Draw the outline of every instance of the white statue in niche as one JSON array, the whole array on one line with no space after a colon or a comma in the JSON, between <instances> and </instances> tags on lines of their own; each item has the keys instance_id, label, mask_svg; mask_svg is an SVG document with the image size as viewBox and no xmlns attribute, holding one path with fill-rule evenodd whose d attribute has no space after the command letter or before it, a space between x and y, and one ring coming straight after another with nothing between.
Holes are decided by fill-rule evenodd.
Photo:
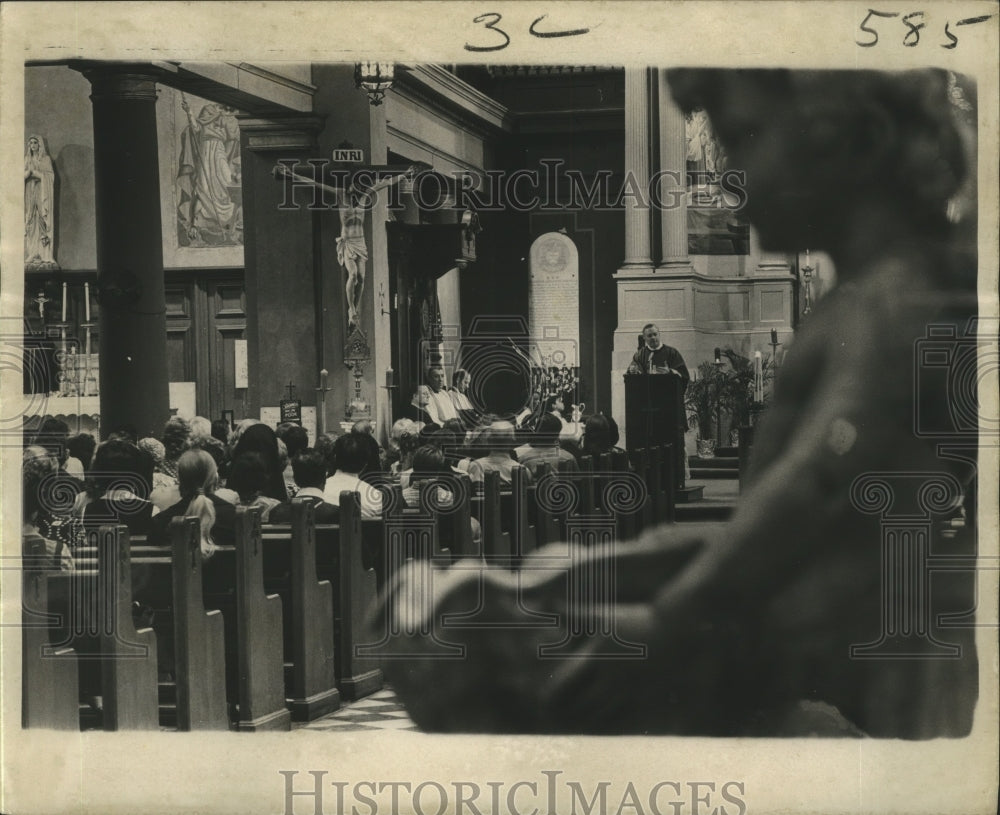
<instances>
[{"instance_id":1,"label":"white statue in niche","mask_svg":"<svg viewBox=\"0 0 1000 815\"><path fill-rule=\"evenodd\" d=\"M53 164L42 137L33 134L27 141L24 163L25 266L26 270L55 269L59 268L54 258L54 184L55 176Z\"/></svg>"}]
</instances>

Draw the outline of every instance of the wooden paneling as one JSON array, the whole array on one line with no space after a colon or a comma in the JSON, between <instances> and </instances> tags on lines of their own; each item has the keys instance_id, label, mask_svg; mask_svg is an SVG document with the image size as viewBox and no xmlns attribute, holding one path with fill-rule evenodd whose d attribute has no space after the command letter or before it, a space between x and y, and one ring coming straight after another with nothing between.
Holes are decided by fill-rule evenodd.
<instances>
[{"instance_id":1,"label":"wooden paneling","mask_svg":"<svg viewBox=\"0 0 1000 815\"><path fill-rule=\"evenodd\" d=\"M242 417L243 404L235 388L235 340L246 339L246 296L242 271L208 271L202 272L168 272L166 291L168 376L171 382L192 381L197 382L196 409L199 415L214 419L219 417L224 409L236 410L238 419Z\"/></svg>"}]
</instances>

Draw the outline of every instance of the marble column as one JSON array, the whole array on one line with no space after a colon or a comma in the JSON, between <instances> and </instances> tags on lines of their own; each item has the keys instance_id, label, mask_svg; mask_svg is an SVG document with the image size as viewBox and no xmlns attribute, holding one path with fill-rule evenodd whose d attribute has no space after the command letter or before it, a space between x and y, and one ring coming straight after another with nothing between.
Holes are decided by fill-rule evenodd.
<instances>
[{"instance_id":1,"label":"marble column","mask_svg":"<svg viewBox=\"0 0 1000 815\"><path fill-rule=\"evenodd\" d=\"M156 75L137 66L113 65L83 67L82 71L92 85L91 99L93 107L96 241L98 274L100 357L101 427L103 437L121 426L133 426L140 437L160 434L170 413L166 351L166 328L156 111Z\"/></svg>"},{"instance_id":2,"label":"marble column","mask_svg":"<svg viewBox=\"0 0 1000 815\"><path fill-rule=\"evenodd\" d=\"M649 143L649 68L626 68L625 73L625 161L626 183L634 184L633 189L641 189L644 199L650 178ZM625 199L625 258L622 265L622 271L633 272L652 271L650 208L628 195Z\"/></svg>"},{"instance_id":3,"label":"marble column","mask_svg":"<svg viewBox=\"0 0 1000 815\"><path fill-rule=\"evenodd\" d=\"M658 79L660 184L658 188L660 203L659 213L661 229L661 260L657 270L685 274L693 271L688 252L686 132L684 115L673 100L664 70L658 70Z\"/></svg>"}]
</instances>

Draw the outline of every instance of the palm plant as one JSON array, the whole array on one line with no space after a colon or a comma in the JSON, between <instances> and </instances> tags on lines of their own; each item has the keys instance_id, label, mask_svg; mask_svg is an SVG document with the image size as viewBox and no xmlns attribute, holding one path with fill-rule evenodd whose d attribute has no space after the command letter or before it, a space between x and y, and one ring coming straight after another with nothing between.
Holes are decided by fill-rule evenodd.
<instances>
[{"instance_id":1,"label":"palm plant","mask_svg":"<svg viewBox=\"0 0 1000 815\"><path fill-rule=\"evenodd\" d=\"M755 372L753 359L741 355L728 348L722 352L729 361L732 368L726 372L726 385L728 392L725 399L726 405L730 413L732 427L741 427L750 425L755 406L754 397ZM764 401L757 406L758 410L766 404L769 399L767 384L774 378L774 368L770 355L763 355L762 360L762 373L764 388Z\"/></svg>"},{"instance_id":2,"label":"palm plant","mask_svg":"<svg viewBox=\"0 0 1000 815\"><path fill-rule=\"evenodd\" d=\"M685 394L685 406L688 412L689 426L698 429L700 439L710 439L719 432L718 422L722 412L728 409L728 403L732 395L732 388L728 383L728 374L722 367L711 362L703 362L697 368L697 378L688 384Z\"/></svg>"}]
</instances>

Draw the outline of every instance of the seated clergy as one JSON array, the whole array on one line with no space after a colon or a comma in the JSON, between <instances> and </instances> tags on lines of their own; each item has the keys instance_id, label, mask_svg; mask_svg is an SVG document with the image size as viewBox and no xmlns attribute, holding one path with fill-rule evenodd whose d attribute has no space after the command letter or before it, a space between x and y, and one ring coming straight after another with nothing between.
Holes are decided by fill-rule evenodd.
<instances>
[{"instance_id":1,"label":"seated clergy","mask_svg":"<svg viewBox=\"0 0 1000 815\"><path fill-rule=\"evenodd\" d=\"M405 410L407 420L423 424L438 423L436 419L436 408L433 402L431 389L426 385L418 385L410 404Z\"/></svg>"},{"instance_id":2,"label":"seated clergy","mask_svg":"<svg viewBox=\"0 0 1000 815\"><path fill-rule=\"evenodd\" d=\"M443 427L444 422L450 419L460 418L452 399L452 395L445 389L445 374L441 368L433 367L428 369L426 376L426 380L430 390L430 403L426 409L431 416L431 422Z\"/></svg>"},{"instance_id":3,"label":"seated clergy","mask_svg":"<svg viewBox=\"0 0 1000 815\"><path fill-rule=\"evenodd\" d=\"M464 369L459 368L454 372L453 377L452 387L449 391L449 395L456 410L460 413L463 411L474 411L474 407L466 394L471 383L471 375Z\"/></svg>"},{"instance_id":4,"label":"seated clergy","mask_svg":"<svg viewBox=\"0 0 1000 815\"><path fill-rule=\"evenodd\" d=\"M324 492L326 480L326 465L323 455L314 449L306 447L291 460L295 483L298 489L295 497L300 498L312 504L314 509L314 518L316 523L330 523L334 524L339 522L339 506L325 501ZM273 509L269 517L271 523L290 523L292 515L290 501L286 501Z\"/></svg>"},{"instance_id":5,"label":"seated clergy","mask_svg":"<svg viewBox=\"0 0 1000 815\"><path fill-rule=\"evenodd\" d=\"M334 444L333 454L336 471L327 479L323 490L325 502L339 507L340 494L344 491L358 492L362 517L373 518L381 516L382 507L382 496L378 489L362 481L360 476L369 460L369 451L366 439L360 434L348 433L339 437Z\"/></svg>"}]
</instances>

